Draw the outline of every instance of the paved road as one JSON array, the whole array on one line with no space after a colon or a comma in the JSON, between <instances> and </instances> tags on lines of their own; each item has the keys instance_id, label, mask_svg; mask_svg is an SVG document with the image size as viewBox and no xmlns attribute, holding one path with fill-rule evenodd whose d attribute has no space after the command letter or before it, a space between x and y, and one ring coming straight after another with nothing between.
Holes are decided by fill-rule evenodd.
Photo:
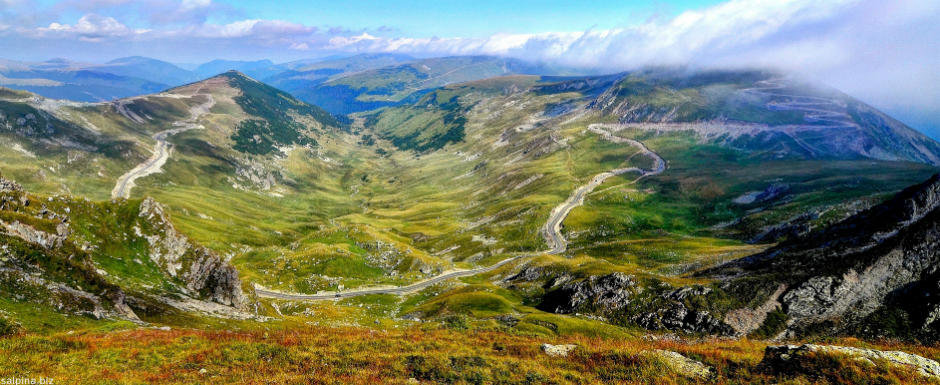
<instances>
[{"instance_id":1,"label":"paved road","mask_svg":"<svg viewBox=\"0 0 940 385\"><path fill-rule=\"evenodd\" d=\"M193 129L202 128L196 122L200 116L208 112L210 108L214 105L214 100L211 94L203 94L209 98L206 103L192 107L191 110L191 116L186 120L174 122L174 128L158 132L151 137L156 141L154 148L153 153L149 158L126 173L119 178L111 194L111 198L129 198L131 190L135 186L134 181L141 177L160 172L162 167L168 159L170 154L170 145L167 141L168 136Z\"/></svg>"},{"instance_id":2,"label":"paved road","mask_svg":"<svg viewBox=\"0 0 940 385\"><path fill-rule=\"evenodd\" d=\"M841 136L845 134L837 129L862 129L845 110L845 104L835 99L785 93L787 88L780 79L771 79L757 82L755 87L747 88L741 91L764 97L778 98L767 103L766 107L771 110L794 111L804 112L804 120L811 122L819 122L825 124L803 125L786 125L778 127L778 130L786 134L810 156L814 157L827 153L815 147L801 139L796 133L809 127L817 131L837 133Z\"/></svg>"},{"instance_id":3,"label":"paved road","mask_svg":"<svg viewBox=\"0 0 940 385\"><path fill-rule=\"evenodd\" d=\"M407 286L387 288L378 288L362 289L343 292L335 292L315 294L301 294L285 293L264 289L256 286L255 291L258 296L262 297L292 300L319 300L338 299L373 294L403 294L422 289L446 280L488 272L521 258L539 254L562 254L566 249L567 243L560 231L561 224L573 208L581 205L585 196L610 177L636 171L640 176L634 182L645 177L662 173L666 168L666 162L657 154L649 149L641 142L616 136L609 130L616 130L623 127L618 125L592 124L587 128L592 132L602 135L605 139L618 143L627 143L641 148L641 153L654 160L653 169L646 170L635 167L617 169L598 174L592 178L590 182L576 189L565 202L553 209L548 220L540 231L551 249L540 253L527 254L515 256L486 267L449 272Z\"/></svg>"},{"instance_id":4,"label":"paved road","mask_svg":"<svg viewBox=\"0 0 940 385\"><path fill-rule=\"evenodd\" d=\"M576 189L567 200L552 211L548 220L540 231L550 248L548 254L560 254L567 250L567 242L561 232L561 226L564 220L574 208L583 204L584 197L610 177L627 173L636 172L641 175L634 182L645 177L662 173L666 167L665 161L657 154L649 149L641 142L616 136L609 130L623 128L619 125L593 124L587 128L592 132L599 134L607 140L617 143L627 143L639 147L642 154L651 158L654 162L653 168L648 170L635 167L616 169L595 175L590 182Z\"/></svg>"},{"instance_id":5,"label":"paved road","mask_svg":"<svg viewBox=\"0 0 940 385\"><path fill-rule=\"evenodd\" d=\"M521 255L503 260L495 264L485 267L474 269L464 270L460 270L442 274L407 286L388 288L379 288L365 289L343 292L335 292L309 295L305 294L300 294L284 293L263 289L256 287L255 291L259 296L263 297L293 300L317 300L336 299L352 297L373 294L403 294L419 290L428 287L437 283L451 279L479 274L491 271L506 264L529 255Z\"/></svg>"}]
</instances>

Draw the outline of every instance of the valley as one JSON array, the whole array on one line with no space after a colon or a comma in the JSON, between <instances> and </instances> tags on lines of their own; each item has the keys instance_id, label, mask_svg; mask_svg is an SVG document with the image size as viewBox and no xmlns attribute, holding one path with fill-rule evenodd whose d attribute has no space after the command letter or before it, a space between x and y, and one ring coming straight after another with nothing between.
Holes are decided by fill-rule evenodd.
<instances>
[{"instance_id":1,"label":"valley","mask_svg":"<svg viewBox=\"0 0 940 385\"><path fill-rule=\"evenodd\" d=\"M639 172L641 178L662 173L666 167L666 162L655 153L646 148L642 143L628 139L619 138L597 125L591 125L589 130L603 136L607 140L617 143L629 143L642 149L641 154L654 159L654 169L646 170L635 167L616 169L604 172L593 177L589 183L576 189L566 201L552 210L548 221L542 226L541 231L549 248L544 254L560 254L565 252L566 242L561 232L561 226L564 219L572 209L583 204L584 196L592 191L609 177L632 172ZM361 289L352 291L311 295L292 294L269 291L256 287L256 292L259 296L273 298L292 300L317 300L343 298L365 295L380 294L408 294L446 280L489 272L525 256L521 255L505 259L490 266L474 269L460 270L443 273L439 275L404 287L386 288Z\"/></svg>"}]
</instances>

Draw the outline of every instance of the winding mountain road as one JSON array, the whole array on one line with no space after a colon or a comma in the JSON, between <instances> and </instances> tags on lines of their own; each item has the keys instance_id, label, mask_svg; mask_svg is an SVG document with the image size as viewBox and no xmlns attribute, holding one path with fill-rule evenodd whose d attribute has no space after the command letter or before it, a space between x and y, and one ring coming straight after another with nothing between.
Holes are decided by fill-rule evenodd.
<instances>
[{"instance_id":1,"label":"winding mountain road","mask_svg":"<svg viewBox=\"0 0 940 385\"><path fill-rule=\"evenodd\" d=\"M339 292L331 292L315 294L297 294L274 291L255 285L255 291L258 296L263 297L290 300L322 300L346 298L374 294L404 294L416 291L447 280L489 272L509 263L524 257L541 254L561 254L567 249L567 241L561 233L561 225L572 209L583 204L584 197L610 177L632 172L641 174L634 182L646 177L662 173L666 168L666 161L639 141L615 136L611 130L618 131L626 126L615 124L590 124L588 130L601 136L605 139L617 143L628 143L639 148L642 154L653 159L653 167L647 170L636 167L620 168L597 174L586 184L577 188L566 201L553 209L547 221L540 231L550 248L544 252L519 255L505 259L490 266L473 269L452 271L406 286L383 288L379 287Z\"/></svg>"},{"instance_id":2,"label":"winding mountain road","mask_svg":"<svg viewBox=\"0 0 940 385\"><path fill-rule=\"evenodd\" d=\"M263 297L292 300L315 300L338 299L373 294L404 294L425 288L440 282L451 279L485 273L493 270L527 255L521 255L509 258L489 266L473 269L452 271L406 286L386 288L373 288L341 292L335 292L316 294L311 295L303 294L284 293L265 289L256 286L255 289L256 294Z\"/></svg>"},{"instance_id":3,"label":"winding mountain road","mask_svg":"<svg viewBox=\"0 0 940 385\"><path fill-rule=\"evenodd\" d=\"M635 182L645 177L660 174L666 169L666 162L657 154L649 149L641 142L616 136L609 129L620 130L625 126L614 124L592 124L588 126L589 131L599 134L605 139L617 143L627 143L639 147L642 154L654 160L653 169L646 170L636 167L620 168L598 174L593 177L590 182L576 189L565 202L553 209L546 224L541 228L540 232L550 248L546 253L551 254L560 254L567 250L567 242L561 233L561 225L572 209L583 204L584 197L609 178L614 176L637 171L641 176L634 181Z\"/></svg>"},{"instance_id":4,"label":"winding mountain road","mask_svg":"<svg viewBox=\"0 0 940 385\"><path fill-rule=\"evenodd\" d=\"M161 168L169 158L171 146L166 139L171 135L190 130L204 128L195 122L203 115L207 113L215 103L214 99L211 94L199 94L208 97L207 102L190 108L191 116L185 120L173 122L174 128L158 132L151 137L156 141L154 148L153 153L147 160L133 168L118 179L114 188L111 194L111 198L129 198L131 191L135 185L135 180L141 177L161 172Z\"/></svg>"},{"instance_id":5,"label":"winding mountain road","mask_svg":"<svg viewBox=\"0 0 940 385\"><path fill-rule=\"evenodd\" d=\"M803 112L805 121L810 122L823 123L811 125L789 125L779 126L778 130L786 134L810 156L815 157L827 153L802 140L796 133L810 128L818 132L827 132L833 135L845 135L840 129L847 129L860 130L861 128L845 110L846 105L836 99L812 96L785 93L787 87L781 79L770 79L756 82L754 87L742 89L743 92L762 97L772 98L765 106L770 110Z\"/></svg>"},{"instance_id":6,"label":"winding mountain road","mask_svg":"<svg viewBox=\"0 0 940 385\"><path fill-rule=\"evenodd\" d=\"M846 105L836 99L779 92L787 89L786 85L780 79L770 79L756 82L757 87L746 88L741 91L757 95L774 98L784 98L784 101L774 100L767 103L768 108L774 110L798 111L806 113L805 120L829 123L823 128L858 128L859 126L848 113L844 112ZM829 107L835 109L825 109Z\"/></svg>"}]
</instances>

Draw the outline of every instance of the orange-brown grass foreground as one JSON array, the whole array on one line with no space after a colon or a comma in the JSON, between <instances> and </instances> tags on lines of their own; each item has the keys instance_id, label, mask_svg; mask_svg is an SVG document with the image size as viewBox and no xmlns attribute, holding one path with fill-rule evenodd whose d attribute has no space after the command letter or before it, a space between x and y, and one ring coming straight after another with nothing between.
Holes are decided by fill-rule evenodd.
<instances>
[{"instance_id":1,"label":"orange-brown grass foreground","mask_svg":"<svg viewBox=\"0 0 940 385\"><path fill-rule=\"evenodd\" d=\"M414 327L391 330L375 330L358 327L316 327L300 330L234 332L201 330L163 330L148 328L111 332L62 333L51 335L20 335L0 339L0 378L21 377L47 377L63 384L122 384L127 383L184 384L235 383L260 384L300 383L347 384L465 383L474 384L582 384L605 383L628 384L678 384L701 383L673 373L663 364L638 354L647 349L672 350L716 368L718 376L712 383L725 384L755 383L811 384L902 384L935 383L906 369L860 362L844 357L830 357L820 360L812 375L800 374L777 376L764 373L757 367L767 343L745 340L704 340L693 342L600 339L574 336L554 339L514 335L496 331L459 331L436 327ZM940 347L864 343L856 340L835 341L843 345L903 350L936 359L940 356ZM549 357L539 349L542 342L576 344L580 347L566 357Z\"/></svg>"}]
</instances>

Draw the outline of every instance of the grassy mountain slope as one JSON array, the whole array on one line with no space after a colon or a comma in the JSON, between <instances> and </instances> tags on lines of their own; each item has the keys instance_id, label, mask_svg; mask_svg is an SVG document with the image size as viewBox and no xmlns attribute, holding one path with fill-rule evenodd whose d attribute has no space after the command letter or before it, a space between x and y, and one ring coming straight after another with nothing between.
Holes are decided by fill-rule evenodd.
<instances>
[{"instance_id":1,"label":"grassy mountain slope","mask_svg":"<svg viewBox=\"0 0 940 385\"><path fill-rule=\"evenodd\" d=\"M303 133L305 129L319 130L342 127L345 123L318 107L306 104L297 100L285 93L236 72L228 72L220 76L227 78L231 86L241 91L241 95L235 97L234 99L244 112L256 118L240 122L232 138L236 143L233 148L239 151L256 154L265 154L276 150L276 146L282 146L295 144L304 145L315 145L316 141Z\"/></svg>"},{"instance_id":2,"label":"grassy mountain slope","mask_svg":"<svg viewBox=\"0 0 940 385\"><path fill-rule=\"evenodd\" d=\"M139 201L95 202L63 196L44 196L31 194L14 182L0 178L0 226L4 231L0 239L0 247L3 255L0 259L0 302L11 305L30 303L39 304L39 312L57 309L61 313L139 322L191 311L192 307L178 305L189 300L191 305L211 307L208 301L231 306L241 306L244 301L237 272L211 251L194 244L175 230L158 204L151 200Z\"/></svg>"},{"instance_id":3,"label":"grassy mountain slope","mask_svg":"<svg viewBox=\"0 0 940 385\"><path fill-rule=\"evenodd\" d=\"M871 158L889 160L903 160L940 164L940 146L934 141L859 101L832 89L815 86L777 74L754 71L716 71L689 74L672 70L649 70L628 74L593 101L590 107L615 117L619 123L646 125L645 129L693 131L713 142L736 148L778 157L796 156L806 158ZM683 126L674 123L697 123Z\"/></svg>"},{"instance_id":4,"label":"grassy mountain slope","mask_svg":"<svg viewBox=\"0 0 940 385\"><path fill-rule=\"evenodd\" d=\"M437 295L463 298L455 302L440 302L434 296L412 310L424 316L489 309L500 313L524 311L522 305L537 305L544 301L539 287L554 278L579 280L619 273L645 278L641 287L670 287L690 284L682 274L761 249L741 241L767 242L821 226L884 199L888 194L931 174L935 166L910 162L928 160L930 156L906 158L918 148L909 144L891 155L906 161L879 161L877 155L833 153L820 157L794 151L770 157L757 141L732 142L710 136L699 127L714 124L730 131L746 120L706 115L711 102L688 102L676 93L700 94L702 87L747 88L767 78L762 74L740 74L729 79L727 73L715 79L660 79L655 82L674 85L638 86L634 75L612 78L502 78L443 87L427 95L420 103L380 110L368 116L365 133L382 139L374 145L388 152L390 146L416 152L413 159L399 161L420 169L420 179L400 177L404 186L443 186L412 199L428 205L438 202L430 223L448 223L454 236L437 232L422 243L434 250L450 249L454 259L483 259L507 251L544 249L536 230L553 206L597 172L642 163L642 159L631 156L631 149L601 140L586 129L593 124L605 124L622 137L637 139L668 160L667 172L635 183L628 176L613 178L587 197L585 206L574 210L564 224L563 233L571 242L567 255L577 258L574 262L542 257L527 263L545 267L545 280L530 286L502 281L520 270L502 269L473 285ZM802 128L823 129L827 125L753 101L733 113L764 117L766 130ZM461 118L459 125L442 125L444 111ZM391 197L369 203L378 212L392 204ZM463 140L434 141L450 132L460 132ZM852 121L861 127L855 135L864 135L868 122ZM628 111L644 111L650 119L638 119ZM475 242L492 245L482 252ZM472 233L469 244L458 235ZM397 211L399 218L418 214ZM482 298L494 295L501 299L494 302ZM441 220L449 216L460 219L450 222ZM765 193L761 199L742 199Z\"/></svg>"},{"instance_id":5,"label":"grassy mountain slope","mask_svg":"<svg viewBox=\"0 0 940 385\"><path fill-rule=\"evenodd\" d=\"M50 194L70 191L104 201L118 177L146 159L156 142L152 135L171 128L195 127L165 139L173 146L161 172L138 178L131 197L151 197L162 204L175 230L232 262L250 298L254 286L299 293L412 283L449 270L485 266L517 255L523 257L484 274L437 284L403 296L375 295L314 304L259 298L254 310L281 322L396 323L403 317L437 320L459 328L498 328L509 333L554 337L575 333L633 334L640 326L695 334L712 330L648 321L666 319L668 306L681 306L692 313L708 312L713 320L746 303L708 278L689 276L689 272L762 250L772 242L840 219L937 170L913 153L930 154L929 143L908 142L847 153L808 153L799 151L809 138L795 134L836 128L853 140L878 127L891 132L891 126L851 117L849 104L826 104L822 117L790 97L779 97L779 84L759 84L771 75L748 73L684 77L645 74L587 77L507 76L435 87L405 104L357 115L351 124L240 74L228 73L158 94L95 105L50 104L9 90L3 97L45 113L98 141L129 141L128 157L108 157L96 151L53 147L42 155L23 134L7 134L36 158L15 149L4 149L2 166L31 190ZM585 205L574 208L561 227L569 248L561 255L546 255L547 246L539 231L555 208L602 172L632 167L651 168L651 160L638 146L606 138L590 128L604 127L612 136L640 141L667 161L666 171L637 181L637 172L613 176L584 196ZM566 293L595 292L609 282L634 284L637 308L607 312L599 302L568 303ZM404 83L395 71L371 84L378 88ZM707 288L678 301L671 295L686 286ZM821 152L832 135L808 144ZM98 174L77 171L91 164L103 164ZM770 132L778 136L754 138L751 132ZM814 91L799 98L833 95ZM87 159L66 167L79 153Z\"/></svg>"},{"instance_id":6,"label":"grassy mountain slope","mask_svg":"<svg viewBox=\"0 0 940 385\"><path fill-rule=\"evenodd\" d=\"M245 154L273 153L278 146L315 143L314 132L324 132L344 126L342 122L322 110L302 103L286 94L236 73L228 73L205 81L172 89L163 93L119 100L111 103L84 104L51 100L11 91L3 95L0 101L5 129L0 133L9 137L11 145L3 149L7 173L31 188L41 191L69 192L85 196L103 198L116 178L149 156L154 134L176 127L205 105L211 102L213 110L196 122L204 127L204 139L192 149L181 145L177 150L187 152L198 152L200 157L214 160L218 167L230 169L250 161ZM214 146L216 150L203 151L207 145ZM85 178L85 183L72 183Z\"/></svg>"}]
</instances>

